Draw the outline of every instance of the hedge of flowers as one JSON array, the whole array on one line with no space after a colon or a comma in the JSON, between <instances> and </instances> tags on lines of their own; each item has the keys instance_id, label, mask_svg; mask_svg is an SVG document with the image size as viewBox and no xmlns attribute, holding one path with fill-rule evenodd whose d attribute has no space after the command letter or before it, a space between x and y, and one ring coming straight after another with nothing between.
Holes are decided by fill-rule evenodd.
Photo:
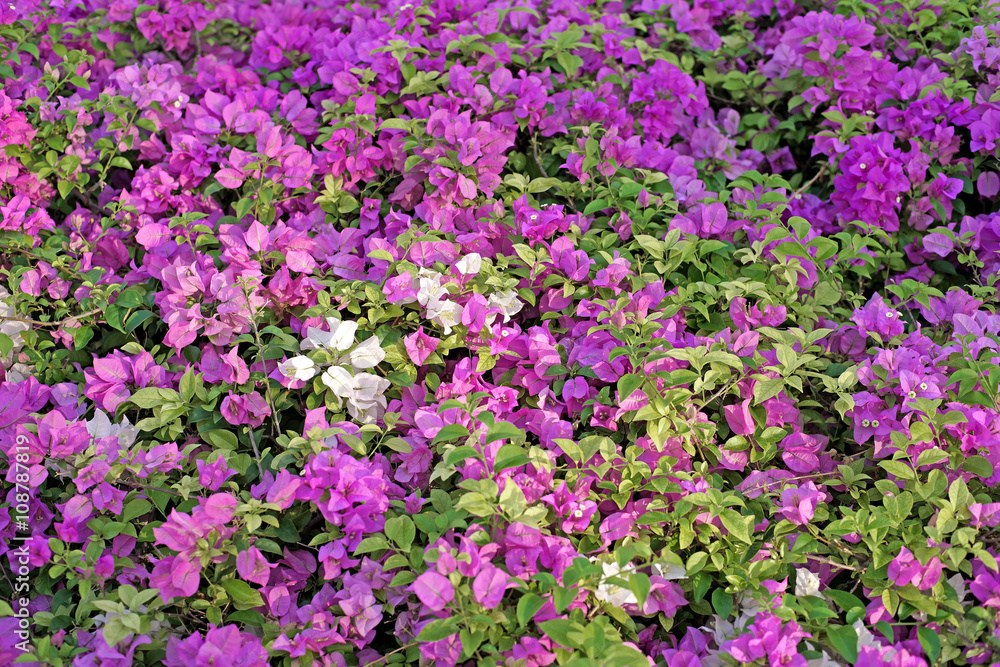
<instances>
[{"instance_id":1,"label":"hedge of flowers","mask_svg":"<svg viewBox=\"0 0 1000 667\"><path fill-rule=\"evenodd\" d=\"M1000 665L1000 318L996 285L1000 271L1000 6L979 0L217 0L6 0L0 3L0 358L0 448L6 477L1 518L0 663L86 666L441 666Z\"/></svg>"}]
</instances>

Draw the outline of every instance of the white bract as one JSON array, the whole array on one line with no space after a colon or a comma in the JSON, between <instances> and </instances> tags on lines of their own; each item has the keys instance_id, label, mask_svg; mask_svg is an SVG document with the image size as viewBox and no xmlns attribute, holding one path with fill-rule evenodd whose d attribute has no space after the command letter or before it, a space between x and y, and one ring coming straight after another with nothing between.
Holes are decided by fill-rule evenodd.
<instances>
[{"instance_id":1,"label":"white bract","mask_svg":"<svg viewBox=\"0 0 1000 667\"><path fill-rule=\"evenodd\" d=\"M355 370L360 370L372 368L376 366L384 360L386 355L380 344L380 340L377 336L373 336L363 342L350 352L349 359L352 366Z\"/></svg>"},{"instance_id":2,"label":"white bract","mask_svg":"<svg viewBox=\"0 0 1000 667\"><path fill-rule=\"evenodd\" d=\"M126 416L122 416L122 422L117 424L112 422L107 414L102 410L98 408L95 412L94 418L86 422L87 431L95 439L99 438L118 437L119 445L124 449L129 448L135 441L139 432L130 422Z\"/></svg>"},{"instance_id":3,"label":"white bract","mask_svg":"<svg viewBox=\"0 0 1000 667\"><path fill-rule=\"evenodd\" d=\"M820 597L819 585L820 581L818 576L805 568L796 568L796 585L795 592L796 596L813 596Z\"/></svg>"},{"instance_id":4,"label":"white bract","mask_svg":"<svg viewBox=\"0 0 1000 667\"><path fill-rule=\"evenodd\" d=\"M299 347L304 350L313 349L324 349L332 351L345 351L354 345L355 334L357 330L357 323L353 321L343 321L329 316L326 321L330 329L329 332L310 326L307 331L307 338Z\"/></svg>"},{"instance_id":5,"label":"white bract","mask_svg":"<svg viewBox=\"0 0 1000 667\"><path fill-rule=\"evenodd\" d=\"M857 649L860 652L863 647L868 646L878 649L882 649L882 645L866 627L860 619L853 623L852 627L855 629L858 639Z\"/></svg>"},{"instance_id":6,"label":"white bract","mask_svg":"<svg viewBox=\"0 0 1000 667\"><path fill-rule=\"evenodd\" d=\"M683 565L677 563L666 562L662 563L654 563L651 568L654 574L668 580L674 580L686 578L686 570Z\"/></svg>"},{"instance_id":7,"label":"white bract","mask_svg":"<svg viewBox=\"0 0 1000 667\"><path fill-rule=\"evenodd\" d=\"M384 415L387 405L384 393L390 386L390 382L384 378L368 373L360 373L355 376L351 394L347 400L348 412L358 421L365 424L375 423Z\"/></svg>"},{"instance_id":8,"label":"white bract","mask_svg":"<svg viewBox=\"0 0 1000 667\"><path fill-rule=\"evenodd\" d=\"M17 315L15 308L5 301L11 294L4 288L0 286L0 333L7 335L12 341L14 346L10 353L0 358L0 362L7 371L6 377L7 381L19 382L25 380L30 373L30 368L23 364L15 362L23 345L22 332L29 330L32 326L27 323L14 320Z\"/></svg>"},{"instance_id":9,"label":"white bract","mask_svg":"<svg viewBox=\"0 0 1000 667\"><path fill-rule=\"evenodd\" d=\"M832 659L830 655L823 650L821 656L807 661L808 667L838 667L839 663Z\"/></svg>"},{"instance_id":10,"label":"white bract","mask_svg":"<svg viewBox=\"0 0 1000 667\"><path fill-rule=\"evenodd\" d=\"M318 371L313 360L306 356L300 355L287 360L278 365L280 371L285 377L294 379L300 381L307 381L313 378Z\"/></svg>"},{"instance_id":11,"label":"white bract","mask_svg":"<svg viewBox=\"0 0 1000 667\"><path fill-rule=\"evenodd\" d=\"M620 608L626 604L638 605L638 599L632 591L616 584L601 583L594 595L597 599L611 604ZM630 572L635 567L622 569L615 563L601 562L605 579L616 577L627 580Z\"/></svg>"},{"instance_id":12,"label":"white bract","mask_svg":"<svg viewBox=\"0 0 1000 667\"><path fill-rule=\"evenodd\" d=\"M521 311L524 305L518 297L515 291L511 289L504 292L496 293L492 294L488 297L487 302L489 308L499 308L503 315L505 323L510 321L511 317Z\"/></svg>"},{"instance_id":13,"label":"white bract","mask_svg":"<svg viewBox=\"0 0 1000 667\"><path fill-rule=\"evenodd\" d=\"M964 603L964 602L968 592L965 585L965 581L963 576L961 573L957 573L945 581L952 586L956 593L959 604Z\"/></svg>"},{"instance_id":14,"label":"white bract","mask_svg":"<svg viewBox=\"0 0 1000 667\"><path fill-rule=\"evenodd\" d=\"M362 423L368 424L377 422L384 414L387 408L387 402L383 393L390 387L390 382L379 376L363 372L353 376L344 368L339 366L332 366L325 371L321 378L322 382L334 393L338 400L344 402L350 415Z\"/></svg>"},{"instance_id":15,"label":"white bract","mask_svg":"<svg viewBox=\"0 0 1000 667\"><path fill-rule=\"evenodd\" d=\"M460 323L464 308L460 304L447 300L437 300L427 304L427 315L428 319L442 327L446 335L451 333L452 327Z\"/></svg>"},{"instance_id":16,"label":"white bract","mask_svg":"<svg viewBox=\"0 0 1000 667\"><path fill-rule=\"evenodd\" d=\"M340 399L346 399L351 395L354 379L352 375L345 369L339 366L331 366L325 371L321 377L321 381Z\"/></svg>"},{"instance_id":17,"label":"white bract","mask_svg":"<svg viewBox=\"0 0 1000 667\"><path fill-rule=\"evenodd\" d=\"M455 267L458 272L465 276L475 275L479 273L482 267L482 258L480 254L476 253L472 253L467 255L457 262Z\"/></svg>"},{"instance_id":18,"label":"white bract","mask_svg":"<svg viewBox=\"0 0 1000 667\"><path fill-rule=\"evenodd\" d=\"M306 340L302 342L301 349L320 349L334 353L331 365L321 372L320 381L335 395L337 406L344 405L355 420L368 424L376 423L384 414L388 404L383 393L391 386L389 381L376 375L360 371L375 367L387 357L378 336L372 336L355 347L355 337L358 327L356 322L326 318L330 331L309 327ZM320 371L313 360L308 357L300 355L287 360L278 366L284 377L292 377L303 381L311 379ZM347 369L348 364L356 375Z\"/></svg>"},{"instance_id":19,"label":"white bract","mask_svg":"<svg viewBox=\"0 0 1000 667\"><path fill-rule=\"evenodd\" d=\"M711 627L702 627L701 629L712 634L717 644L720 645L726 641L738 637L753 620L753 615L741 613L733 623L716 615L713 616L713 622Z\"/></svg>"},{"instance_id":20,"label":"white bract","mask_svg":"<svg viewBox=\"0 0 1000 667\"><path fill-rule=\"evenodd\" d=\"M421 269L418 275L417 296L417 302L422 306L427 307L429 303L440 300L445 297L448 293L447 289L441 285L441 280L443 276L437 272L425 269Z\"/></svg>"}]
</instances>

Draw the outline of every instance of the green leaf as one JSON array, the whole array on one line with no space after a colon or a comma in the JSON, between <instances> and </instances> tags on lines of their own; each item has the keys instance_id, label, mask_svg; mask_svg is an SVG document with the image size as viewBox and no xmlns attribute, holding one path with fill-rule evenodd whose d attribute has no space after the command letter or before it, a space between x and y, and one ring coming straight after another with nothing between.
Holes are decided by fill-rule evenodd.
<instances>
[{"instance_id":1,"label":"green leaf","mask_svg":"<svg viewBox=\"0 0 1000 667\"><path fill-rule=\"evenodd\" d=\"M569 649L581 648L584 637L583 633L583 629L579 624L567 619L552 619L538 624L543 633L559 645Z\"/></svg>"},{"instance_id":2,"label":"green leaf","mask_svg":"<svg viewBox=\"0 0 1000 667\"><path fill-rule=\"evenodd\" d=\"M140 325L149 318L154 317L154 313L146 310L141 310L135 312L129 316L125 324L125 333L131 333Z\"/></svg>"},{"instance_id":3,"label":"green leaf","mask_svg":"<svg viewBox=\"0 0 1000 667\"><path fill-rule=\"evenodd\" d=\"M881 461L878 465L889 473L901 479L915 479L915 474L912 468L907 464L905 462L893 460L889 460L885 461Z\"/></svg>"},{"instance_id":4,"label":"green leaf","mask_svg":"<svg viewBox=\"0 0 1000 667\"><path fill-rule=\"evenodd\" d=\"M516 613L517 620L520 627L524 627L541 609L545 604L545 599L535 593L527 593L521 597L517 604Z\"/></svg>"},{"instance_id":5,"label":"green leaf","mask_svg":"<svg viewBox=\"0 0 1000 667\"><path fill-rule=\"evenodd\" d=\"M553 602L555 609L558 614L562 614L569 605L575 599L579 592L579 589L557 587L552 590ZM549 622L544 622L539 624L542 629L547 632L545 624ZM562 644L561 640L559 643Z\"/></svg>"},{"instance_id":6,"label":"green leaf","mask_svg":"<svg viewBox=\"0 0 1000 667\"><path fill-rule=\"evenodd\" d=\"M526 511L528 504L524 492L516 482L508 476L504 489L499 498L499 506L511 519L515 519Z\"/></svg>"},{"instance_id":7,"label":"green leaf","mask_svg":"<svg viewBox=\"0 0 1000 667\"><path fill-rule=\"evenodd\" d=\"M468 492L461 495L454 508L464 510L475 516L482 517L486 517L493 516L496 512L496 508L493 502L480 492Z\"/></svg>"},{"instance_id":8,"label":"green leaf","mask_svg":"<svg viewBox=\"0 0 1000 667\"><path fill-rule=\"evenodd\" d=\"M264 604L263 598L258 591L250 587L246 582L234 579L230 579L222 582L221 584L233 601L238 610L244 610L258 607Z\"/></svg>"},{"instance_id":9,"label":"green leaf","mask_svg":"<svg viewBox=\"0 0 1000 667\"><path fill-rule=\"evenodd\" d=\"M925 465L934 465L948 459L949 455L946 451L938 449L929 449L920 453L915 464L918 468Z\"/></svg>"},{"instance_id":10,"label":"green leaf","mask_svg":"<svg viewBox=\"0 0 1000 667\"><path fill-rule=\"evenodd\" d=\"M712 594L711 602L713 608L722 619L727 619L732 611L733 607L733 598L731 594L725 592L724 589L716 588Z\"/></svg>"},{"instance_id":11,"label":"green leaf","mask_svg":"<svg viewBox=\"0 0 1000 667\"><path fill-rule=\"evenodd\" d=\"M237 220L241 220L253 209L254 203L250 198L242 198L236 202L234 208Z\"/></svg>"},{"instance_id":12,"label":"green leaf","mask_svg":"<svg viewBox=\"0 0 1000 667\"><path fill-rule=\"evenodd\" d=\"M190 368L182 377L179 386L182 400L186 403L190 402L194 397L197 384L196 378L196 374L193 368Z\"/></svg>"},{"instance_id":13,"label":"green leaf","mask_svg":"<svg viewBox=\"0 0 1000 667\"><path fill-rule=\"evenodd\" d=\"M641 610L644 607L648 597L651 587L651 583L649 578L646 574L636 572L629 574L628 581L630 591L635 595L638 600L638 605Z\"/></svg>"},{"instance_id":14,"label":"green leaf","mask_svg":"<svg viewBox=\"0 0 1000 667\"><path fill-rule=\"evenodd\" d=\"M403 515L387 520L385 527L385 534L399 547L401 551L408 552L416 534L416 530L413 521L407 516Z\"/></svg>"},{"instance_id":15,"label":"green leaf","mask_svg":"<svg viewBox=\"0 0 1000 667\"><path fill-rule=\"evenodd\" d=\"M202 439L216 448L232 451L237 450L239 443L238 438L234 433L220 429L211 429L213 430L204 431L199 434Z\"/></svg>"},{"instance_id":16,"label":"green leaf","mask_svg":"<svg viewBox=\"0 0 1000 667\"><path fill-rule=\"evenodd\" d=\"M144 515L152 508L152 504L147 500L141 498L130 501L124 508L120 519L124 522L128 522L137 517Z\"/></svg>"},{"instance_id":17,"label":"green leaf","mask_svg":"<svg viewBox=\"0 0 1000 667\"><path fill-rule=\"evenodd\" d=\"M364 554L387 549L389 548L389 544L385 537L378 535L372 535L362 540L354 552L355 555Z\"/></svg>"},{"instance_id":18,"label":"green leaf","mask_svg":"<svg viewBox=\"0 0 1000 667\"><path fill-rule=\"evenodd\" d=\"M629 398L642 384L645 378L641 375L637 374L627 374L619 379L617 383L617 389L619 393L619 398L622 400Z\"/></svg>"},{"instance_id":19,"label":"green leaf","mask_svg":"<svg viewBox=\"0 0 1000 667\"><path fill-rule=\"evenodd\" d=\"M494 470L497 473L508 468L517 467L524 465L528 462L528 458L523 449L517 445L505 444L500 449L495 457Z\"/></svg>"},{"instance_id":20,"label":"green leaf","mask_svg":"<svg viewBox=\"0 0 1000 667\"><path fill-rule=\"evenodd\" d=\"M754 523L754 517L750 516L746 517L731 508L726 508L721 511L720 516L723 525L733 537L746 544L753 544L753 539L751 535Z\"/></svg>"},{"instance_id":21,"label":"green leaf","mask_svg":"<svg viewBox=\"0 0 1000 667\"><path fill-rule=\"evenodd\" d=\"M388 118L390 119L383 120L380 125L380 129L409 130L410 122L401 118Z\"/></svg>"},{"instance_id":22,"label":"green leaf","mask_svg":"<svg viewBox=\"0 0 1000 667\"><path fill-rule=\"evenodd\" d=\"M29 53L36 59L40 58L40 53L38 48L34 43L26 42L21 44L19 48L23 51Z\"/></svg>"},{"instance_id":23,"label":"green leaf","mask_svg":"<svg viewBox=\"0 0 1000 667\"><path fill-rule=\"evenodd\" d=\"M941 642L937 631L931 629L926 627L922 627L918 629L918 638L921 645L924 649L929 659L929 663L932 665L937 662L941 649Z\"/></svg>"},{"instance_id":24,"label":"green leaf","mask_svg":"<svg viewBox=\"0 0 1000 667\"><path fill-rule=\"evenodd\" d=\"M441 428L432 440L432 444L448 441L469 436L470 434L469 430L465 426L458 424L448 424Z\"/></svg>"},{"instance_id":25,"label":"green leaf","mask_svg":"<svg viewBox=\"0 0 1000 667\"><path fill-rule=\"evenodd\" d=\"M61 198L66 200L72 192L75 186L74 182L63 180L59 180L57 184L57 189Z\"/></svg>"},{"instance_id":26,"label":"green leaf","mask_svg":"<svg viewBox=\"0 0 1000 667\"><path fill-rule=\"evenodd\" d=\"M444 462L447 465L454 465L469 458L482 458L481 455L473 446L465 446L457 447L446 455Z\"/></svg>"},{"instance_id":27,"label":"green leaf","mask_svg":"<svg viewBox=\"0 0 1000 667\"><path fill-rule=\"evenodd\" d=\"M511 440L524 440L526 436L524 431L518 428L514 424L504 421L496 423L489 428L485 440L485 444L489 444L498 440L504 439Z\"/></svg>"},{"instance_id":28,"label":"green leaf","mask_svg":"<svg viewBox=\"0 0 1000 667\"><path fill-rule=\"evenodd\" d=\"M758 405L775 396L783 390L785 385L785 379L781 378L759 380L754 387L754 404Z\"/></svg>"},{"instance_id":29,"label":"green leaf","mask_svg":"<svg viewBox=\"0 0 1000 667\"><path fill-rule=\"evenodd\" d=\"M823 591L824 595L836 602L845 612L857 608L865 609L865 604L856 596L848 592L835 589L827 589Z\"/></svg>"},{"instance_id":30,"label":"green leaf","mask_svg":"<svg viewBox=\"0 0 1000 667\"><path fill-rule=\"evenodd\" d=\"M263 627L266 618L259 612L254 610L245 610L231 613L226 618L227 622L232 623L240 623L247 625L258 627Z\"/></svg>"},{"instance_id":31,"label":"green leaf","mask_svg":"<svg viewBox=\"0 0 1000 667\"><path fill-rule=\"evenodd\" d=\"M962 464L962 470L978 476L982 478L988 478L992 476L993 472L993 466L987 459L979 455L968 456Z\"/></svg>"},{"instance_id":32,"label":"green leaf","mask_svg":"<svg viewBox=\"0 0 1000 667\"><path fill-rule=\"evenodd\" d=\"M458 633L459 628L456 622L451 618L435 620L427 624L421 631L416 639L421 642L436 642Z\"/></svg>"},{"instance_id":33,"label":"green leaf","mask_svg":"<svg viewBox=\"0 0 1000 667\"><path fill-rule=\"evenodd\" d=\"M858 659L858 638L856 630L851 625L844 625L840 626L831 626L827 628L827 638L830 646L844 657L848 664L855 664Z\"/></svg>"},{"instance_id":34,"label":"green leaf","mask_svg":"<svg viewBox=\"0 0 1000 667\"><path fill-rule=\"evenodd\" d=\"M146 387L138 390L130 396L128 400L140 408L149 409L169 403L176 403L181 402L180 394L176 391L171 389L158 387Z\"/></svg>"}]
</instances>

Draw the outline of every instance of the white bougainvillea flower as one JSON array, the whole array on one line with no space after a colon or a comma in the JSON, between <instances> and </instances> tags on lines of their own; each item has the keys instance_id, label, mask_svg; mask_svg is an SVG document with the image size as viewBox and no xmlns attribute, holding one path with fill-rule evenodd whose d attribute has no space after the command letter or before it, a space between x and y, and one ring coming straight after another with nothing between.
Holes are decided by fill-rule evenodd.
<instances>
[{"instance_id":1,"label":"white bougainvillea flower","mask_svg":"<svg viewBox=\"0 0 1000 667\"><path fill-rule=\"evenodd\" d=\"M595 595L597 599L619 607L629 604L638 605L638 599L630 589L618 585L605 582L599 585ZM627 581L631 568L622 569L615 563L601 562L605 579L617 577Z\"/></svg>"},{"instance_id":2,"label":"white bougainvillea flower","mask_svg":"<svg viewBox=\"0 0 1000 667\"><path fill-rule=\"evenodd\" d=\"M441 285L442 274L436 272L422 269L419 274L418 282L417 301L421 306L428 307L429 304L440 300L448 294L447 289Z\"/></svg>"},{"instance_id":3,"label":"white bougainvillea flower","mask_svg":"<svg viewBox=\"0 0 1000 667\"><path fill-rule=\"evenodd\" d=\"M384 392L392 385L389 381L379 376L368 373L360 373L353 377L354 382L350 399L354 402L361 404L377 402L378 398L384 398Z\"/></svg>"},{"instance_id":4,"label":"white bougainvillea flower","mask_svg":"<svg viewBox=\"0 0 1000 667\"><path fill-rule=\"evenodd\" d=\"M812 572L804 568L795 568L796 572L796 581L795 592L796 596L812 596L821 597L819 589L820 580L818 576Z\"/></svg>"},{"instance_id":5,"label":"white bougainvillea flower","mask_svg":"<svg viewBox=\"0 0 1000 667\"><path fill-rule=\"evenodd\" d=\"M355 370L360 370L372 368L376 366L384 360L386 355L384 350L382 349L380 340L377 336L373 336L363 342L350 352L349 359L352 366Z\"/></svg>"},{"instance_id":6,"label":"white bougainvillea flower","mask_svg":"<svg viewBox=\"0 0 1000 667\"><path fill-rule=\"evenodd\" d=\"M16 361L23 345L22 333L30 329L32 325L7 318L17 318L16 309L5 301L11 293L0 285L0 332L10 337L13 347L10 353L0 359L2 364L7 371L6 381L19 382L25 380L32 370L27 366Z\"/></svg>"},{"instance_id":7,"label":"white bougainvillea flower","mask_svg":"<svg viewBox=\"0 0 1000 667\"><path fill-rule=\"evenodd\" d=\"M346 399L352 396L354 392L354 377L345 369L339 366L332 366L325 371L321 377L321 381L340 399Z\"/></svg>"},{"instance_id":8,"label":"white bougainvillea flower","mask_svg":"<svg viewBox=\"0 0 1000 667\"><path fill-rule=\"evenodd\" d=\"M109 415L97 407L94 417L86 423L88 433L95 439L114 437L118 438L119 445L124 448L131 447L139 433L138 429L132 426L127 416L122 415L120 424L111 422Z\"/></svg>"},{"instance_id":9,"label":"white bougainvillea flower","mask_svg":"<svg viewBox=\"0 0 1000 667\"><path fill-rule=\"evenodd\" d=\"M499 308L503 315L505 323L510 321L511 317L521 311L524 305L520 300L514 290L507 290L504 292L496 293L489 296L487 300L488 307L493 308Z\"/></svg>"},{"instance_id":10,"label":"white bougainvillea flower","mask_svg":"<svg viewBox=\"0 0 1000 667\"><path fill-rule=\"evenodd\" d=\"M460 323L464 307L450 300L441 300L432 302L427 305L427 315L428 319L442 327L443 331L447 335L451 333L452 327Z\"/></svg>"},{"instance_id":11,"label":"white bougainvillea flower","mask_svg":"<svg viewBox=\"0 0 1000 667\"><path fill-rule=\"evenodd\" d=\"M387 379L368 373L360 373L355 376L351 394L347 399L347 408L352 417L361 422L368 424L377 422L386 412L387 404L384 393L392 385Z\"/></svg>"},{"instance_id":12,"label":"white bougainvillea flower","mask_svg":"<svg viewBox=\"0 0 1000 667\"><path fill-rule=\"evenodd\" d=\"M330 332L310 326L307 331L307 338L300 345L301 350L316 349L324 349L343 352L354 345L356 332L358 327L357 323L353 321L343 321L331 317L326 319Z\"/></svg>"},{"instance_id":13,"label":"white bougainvillea flower","mask_svg":"<svg viewBox=\"0 0 1000 667\"><path fill-rule=\"evenodd\" d=\"M300 355L287 360L281 363L278 367L281 373L286 377L301 381L307 381L311 379L316 375L318 371L313 360L308 357Z\"/></svg>"},{"instance_id":14,"label":"white bougainvillea flower","mask_svg":"<svg viewBox=\"0 0 1000 667\"><path fill-rule=\"evenodd\" d=\"M465 256L455 264L455 267L458 272L465 276L475 275L479 273L482 267L482 258L480 254L476 253L472 253Z\"/></svg>"},{"instance_id":15,"label":"white bougainvillea flower","mask_svg":"<svg viewBox=\"0 0 1000 667\"><path fill-rule=\"evenodd\" d=\"M877 649L881 649L882 645L867 628L864 624L862 620L859 619L851 625L855 629L858 639L857 647L859 652L865 646L873 647Z\"/></svg>"},{"instance_id":16,"label":"white bougainvillea flower","mask_svg":"<svg viewBox=\"0 0 1000 667\"><path fill-rule=\"evenodd\" d=\"M664 562L662 563L654 563L651 568L654 574L668 580L676 580L686 578L686 568L681 564L670 562Z\"/></svg>"},{"instance_id":17,"label":"white bougainvillea flower","mask_svg":"<svg viewBox=\"0 0 1000 667\"><path fill-rule=\"evenodd\" d=\"M840 664L834 660L826 651L822 651L820 657L809 660L807 662L808 667L836 667Z\"/></svg>"}]
</instances>

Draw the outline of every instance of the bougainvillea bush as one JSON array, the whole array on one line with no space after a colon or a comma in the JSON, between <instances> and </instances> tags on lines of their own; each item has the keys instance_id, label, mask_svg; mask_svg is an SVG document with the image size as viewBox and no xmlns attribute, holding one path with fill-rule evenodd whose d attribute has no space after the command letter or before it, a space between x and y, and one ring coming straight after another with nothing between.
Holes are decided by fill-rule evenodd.
<instances>
[{"instance_id":1,"label":"bougainvillea bush","mask_svg":"<svg viewBox=\"0 0 1000 667\"><path fill-rule=\"evenodd\" d=\"M0 663L106 667L469 665L475 666L1000 665L1000 306L996 285L1000 271L1000 6L973 0L828 1L754 0L446 0L355 2L344 0L17 0L0 2L0 357L0 438L4 475Z\"/></svg>"}]
</instances>

